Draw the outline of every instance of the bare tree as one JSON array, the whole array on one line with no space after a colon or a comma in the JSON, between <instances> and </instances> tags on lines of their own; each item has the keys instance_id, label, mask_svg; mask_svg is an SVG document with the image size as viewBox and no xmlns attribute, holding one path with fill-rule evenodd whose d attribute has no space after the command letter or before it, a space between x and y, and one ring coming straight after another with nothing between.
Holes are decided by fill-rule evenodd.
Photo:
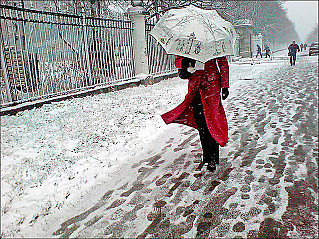
<instances>
[{"instance_id":1,"label":"bare tree","mask_svg":"<svg viewBox=\"0 0 319 239\"><path fill-rule=\"evenodd\" d=\"M318 42L318 22L313 28L311 32L308 35L306 39L306 42L310 43L314 42Z\"/></svg>"},{"instance_id":2,"label":"bare tree","mask_svg":"<svg viewBox=\"0 0 319 239\"><path fill-rule=\"evenodd\" d=\"M284 0L267 1L255 0L248 1L238 0L178 0L143 0L143 6L149 14L149 18L157 19L168 9L175 7L181 7L186 5L193 4L199 7L207 9L216 9L221 16L230 22L235 23L239 20L244 19L248 19L252 20L255 34L261 33L265 37L265 41L286 42L292 39L300 40L294 25L287 16L287 12L283 7ZM59 12L91 17L128 19L127 11L128 7L132 4L132 0L57 0L51 1L29 0L32 4L40 10L56 11L56 5L59 5ZM7 3L15 2L19 2L22 0L1 0Z\"/></svg>"}]
</instances>

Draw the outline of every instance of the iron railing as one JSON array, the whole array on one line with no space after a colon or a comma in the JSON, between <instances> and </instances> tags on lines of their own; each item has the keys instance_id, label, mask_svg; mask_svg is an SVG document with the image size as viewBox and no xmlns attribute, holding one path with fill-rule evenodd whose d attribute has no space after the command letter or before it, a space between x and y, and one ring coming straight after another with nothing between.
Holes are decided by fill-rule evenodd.
<instances>
[{"instance_id":1,"label":"iron railing","mask_svg":"<svg viewBox=\"0 0 319 239\"><path fill-rule=\"evenodd\" d=\"M162 47L150 34L150 32L155 25L157 20L156 16L155 18L150 18L146 20L146 36L148 52L149 72L151 74L155 74L170 73L176 71L177 71L175 65L174 67L174 62L175 56L171 55L168 55Z\"/></svg>"},{"instance_id":2,"label":"iron railing","mask_svg":"<svg viewBox=\"0 0 319 239\"><path fill-rule=\"evenodd\" d=\"M1 93L0 98L1 108L19 103L68 94L103 85L110 85L133 78L135 74L133 63L132 32L133 28L131 21L109 19L87 18L79 16L24 9L10 6L0 5L0 44L1 60L0 83Z\"/></svg>"}]
</instances>

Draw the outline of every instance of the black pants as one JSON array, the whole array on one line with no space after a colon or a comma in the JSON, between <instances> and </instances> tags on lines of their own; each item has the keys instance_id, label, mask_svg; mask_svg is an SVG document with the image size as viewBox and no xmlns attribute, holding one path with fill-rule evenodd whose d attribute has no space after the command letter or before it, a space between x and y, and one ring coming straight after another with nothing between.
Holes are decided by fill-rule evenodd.
<instances>
[{"instance_id":1,"label":"black pants","mask_svg":"<svg viewBox=\"0 0 319 239\"><path fill-rule=\"evenodd\" d=\"M210 162L214 162L219 165L219 145L216 141L211 135L208 129L205 118L201 98L199 91L197 91L197 92L192 103L193 110L195 119L199 133L200 137L200 139L203 151L203 161L206 163Z\"/></svg>"},{"instance_id":2,"label":"black pants","mask_svg":"<svg viewBox=\"0 0 319 239\"><path fill-rule=\"evenodd\" d=\"M290 63L291 65L295 65L296 58L296 54L292 54L290 57Z\"/></svg>"}]
</instances>

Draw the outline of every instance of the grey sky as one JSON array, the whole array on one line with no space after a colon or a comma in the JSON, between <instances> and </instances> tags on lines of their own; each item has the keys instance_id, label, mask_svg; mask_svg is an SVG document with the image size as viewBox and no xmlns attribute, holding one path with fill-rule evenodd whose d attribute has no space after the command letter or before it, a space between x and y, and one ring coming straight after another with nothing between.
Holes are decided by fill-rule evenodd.
<instances>
[{"instance_id":1,"label":"grey sky","mask_svg":"<svg viewBox=\"0 0 319 239\"><path fill-rule=\"evenodd\" d=\"M318 21L318 1L314 0L316 1L288 1L284 3L285 8L287 9L288 15L292 22L294 22L296 27L296 30L299 35L301 42L305 41L306 37L311 31L315 25Z\"/></svg>"}]
</instances>

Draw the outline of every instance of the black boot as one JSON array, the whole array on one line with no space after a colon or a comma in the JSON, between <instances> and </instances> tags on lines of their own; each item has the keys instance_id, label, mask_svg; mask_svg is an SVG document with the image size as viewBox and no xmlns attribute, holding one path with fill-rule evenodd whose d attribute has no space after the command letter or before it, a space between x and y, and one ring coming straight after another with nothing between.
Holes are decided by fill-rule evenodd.
<instances>
[{"instance_id":1,"label":"black boot","mask_svg":"<svg viewBox=\"0 0 319 239\"><path fill-rule=\"evenodd\" d=\"M207 166L207 170L210 170L208 171L214 172L216 169L216 163L211 161L212 162L209 162Z\"/></svg>"}]
</instances>

